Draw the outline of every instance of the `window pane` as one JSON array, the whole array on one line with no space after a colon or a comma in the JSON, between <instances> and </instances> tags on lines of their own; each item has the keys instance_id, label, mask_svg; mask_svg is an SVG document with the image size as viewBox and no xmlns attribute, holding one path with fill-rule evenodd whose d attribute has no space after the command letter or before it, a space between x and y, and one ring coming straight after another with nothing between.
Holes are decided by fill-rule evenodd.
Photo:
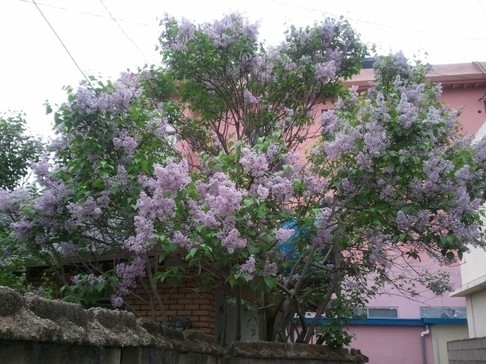
<instances>
[{"instance_id":1,"label":"window pane","mask_svg":"<svg viewBox=\"0 0 486 364\"><path fill-rule=\"evenodd\" d=\"M397 309L395 308L368 308L368 317L371 318L397 318L398 316Z\"/></svg>"},{"instance_id":2,"label":"window pane","mask_svg":"<svg viewBox=\"0 0 486 364\"><path fill-rule=\"evenodd\" d=\"M466 318L467 316L465 307L421 307L420 310L422 318Z\"/></svg>"}]
</instances>

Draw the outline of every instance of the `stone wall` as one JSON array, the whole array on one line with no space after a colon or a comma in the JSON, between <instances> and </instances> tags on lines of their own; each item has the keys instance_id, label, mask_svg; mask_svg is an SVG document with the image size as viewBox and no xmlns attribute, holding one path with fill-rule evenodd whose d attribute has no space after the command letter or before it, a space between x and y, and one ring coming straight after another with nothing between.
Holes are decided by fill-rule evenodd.
<instances>
[{"instance_id":1,"label":"stone wall","mask_svg":"<svg viewBox=\"0 0 486 364\"><path fill-rule=\"evenodd\" d=\"M31 295L22 296L8 288L0 287L0 363L31 364L153 364L159 363L176 364L264 364L289 364L293 363L312 364L337 364L364 363L368 360L357 350L332 350L324 346L283 343L239 342L226 349L215 344L214 337L194 330L178 331L163 326L157 323L137 319L133 314L123 311L98 308L84 309L79 305L58 301L47 300Z\"/></svg>"},{"instance_id":2,"label":"stone wall","mask_svg":"<svg viewBox=\"0 0 486 364\"><path fill-rule=\"evenodd\" d=\"M447 343L447 347L449 362L449 364L486 364L486 337L481 338L476 338L460 340L451 341Z\"/></svg>"}]
</instances>

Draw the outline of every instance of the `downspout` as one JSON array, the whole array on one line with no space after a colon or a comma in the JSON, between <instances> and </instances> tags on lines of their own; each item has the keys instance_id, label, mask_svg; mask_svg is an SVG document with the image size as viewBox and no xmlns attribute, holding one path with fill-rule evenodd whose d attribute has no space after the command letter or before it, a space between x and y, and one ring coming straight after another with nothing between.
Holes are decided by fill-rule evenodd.
<instances>
[{"instance_id":1,"label":"downspout","mask_svg":"<svg viewBox=\"0 0 486 364\"><path fill-rule=\"evenodd\" d=\"M424 331L420 333L421 339L421 348L422 360L422 364L427 364L425 339L426 338L424 337L430 333L429 327L427 324L426 327L425 331Z\"/></svg>"}]
</instances>

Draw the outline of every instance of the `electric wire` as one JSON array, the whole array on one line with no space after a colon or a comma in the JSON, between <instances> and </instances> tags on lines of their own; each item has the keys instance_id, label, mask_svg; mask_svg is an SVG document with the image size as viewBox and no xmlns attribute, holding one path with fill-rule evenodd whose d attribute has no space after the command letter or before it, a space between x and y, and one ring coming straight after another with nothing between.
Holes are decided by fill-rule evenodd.
<instances>
[{"instance_id":1,"label":"electric wire","mask_svg":"<svg viewBox=\"0 0 486 364\"><path fill-rule=\"evenodd\" d=\"M32 0L32 2L35 6L56 37L59 41L66 52L76 67L85 79L90 86L92 86L90 81L89 79L76 61L75 59L59 35L49 21L40 8L37 4L35 0Z\"/></svg>"},{"instance_id":2,"label":"electric wire","mask_svg":"<svg viewBox=\"0 0 486 364\"><path fill-rule=\"evenodd\" d=\"M103 6L110 17L120 30L126 38L130 41L147 63L149 63L148 59L146 56L138 46L129 35L128 35L115 18L110 11L103 0L99 0L100 2Z\"/></svg>"},{"instance_id":3,"label":"electric wire","mask_svg":"<svg viewBox=\"0 0 486 364\"><path fill-rule=\"evenodd\" d=\"M110 17L103 15L85 11L73 9L61 6L41 2L37 2L38 5L51 8L69 12L76 13L83 15L100 18L106 19L110 19ZM128 19L119 18L115 18L116 21L129 23L145 27L156 28L156 26L152 24L145 23L133 21ZM16 0L20 2L31 3L31 0Z\"/></svg>"},{"instance_id":4,"label":"electric wire","mask_svg":"<svg viewBox=\"0 0 486 364\"><path fill-rule=\"evenodd\" d=\"M386 28L395 29L410 32L429 34L444 37L453 37L461 39L468 39L476 41L486 42L486 38L468 36L449 33L436 32L422 29L417 29L370 21L354 17L344 16L346 19L358 22ZM268 1L282 5L304 10L310 12L318 12L325 13L333 17L340 17L336 14L319 9L306 6L298 5L282 0L268 0ZM38 2L39 5L58 9L66 11L79 13L85 15L109 19L109 17L102 15L84 11L76 10L68 8L50 4ZM140 22L136 22L126 19L114 17L117 22L127 22L145 27L156 28L155 25ZM484 8L480 2L480 0L477 0L483 12ZM31 0L16 0L22 2L28 2Z\"/></svg>"},{"instance_id":5,"label":"electric wire","mask_svg":"<svg viewBox=\"0 0 486 364\"><path fill-rule=\"evenodd\" d=\"M429 34L444 37L453 37L461 39L467 39L477 41L486 42L486 38L475 37L455 34L451 33L446 33L431 31L423 29L418 29L375 22L354 17L350 16L344 16L344 18L350 21L352 20L358 22L382 27L410 32L420 33L425 34ZM327 14L332 17L338 18L341 17L336 14L319 9L309 7L295 4L285 1L279 0L267 0L269 1L278 4L295 8L300 9L311 12L318 12Z\"/></svg>"},{"instance_id":6,"label":"electric wire","mask_svg":"<svg viewBox=\"0 0 486 364\"><path fill-rule=\"evenodd\" d=\"M483 14L486 15L486 11L483 5L480 0L477 0L477 4L478 4Z\"/></svg>"}]
</instances>

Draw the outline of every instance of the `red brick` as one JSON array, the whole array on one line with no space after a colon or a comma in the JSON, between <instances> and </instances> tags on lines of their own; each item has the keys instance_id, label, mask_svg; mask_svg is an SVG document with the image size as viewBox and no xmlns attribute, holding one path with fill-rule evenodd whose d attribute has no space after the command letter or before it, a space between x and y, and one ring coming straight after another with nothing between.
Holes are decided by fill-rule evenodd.
<instances>
[{"instance_id":1,"label":"red brick","mask_svg":"<svg viewBox=\"0 0 486 364\"><path fill-rule=\"evenodd\" d=\"M169 297L173 299L182 299L186 298L186 295L182 293L173 293L172 295L171 293Z\"/></svg>"},{"instance_id":2,"label":"red brick","mask_svg":"<svg viewBox=\"0 0 486 364\"><path fill-rule=\"evenodd\" d=\"M211 304L212 302L212 300L208 298L196 298L192 300L194 302L192 303L199 304Z\"/></svg>"},{"instance_id":3,"label":"red brick","mask_svg":"<svg viewBox=\"0 0 486 364\"><path fill-rule=\"evenodd\" d=\"M178 310L177 313L177 315L185 316L189 316L191 315L191 311L189 310Z\"/></svg>"},{"instance_id":4,"label":"red brick","mask_svg":"<svg viewBox=\"0 0 486 364\"><path fill-rule=\"evenodd\" d=\"M200 310L206 310L211 311L215 310L215 306L213 305L201 304L199 307Z\"/></svg>"},{"instance_id":5,"label":"red brick","mask_svg":"<svg viewBox=\"0 0 486 364\"><path fill-rule=\"evenodd\" d=\"M208 312L206 310L202 310L198 309L199 310L192 310L192 315L196 316L205 317L209 316Z\"/></svg>"}]
</instances>

